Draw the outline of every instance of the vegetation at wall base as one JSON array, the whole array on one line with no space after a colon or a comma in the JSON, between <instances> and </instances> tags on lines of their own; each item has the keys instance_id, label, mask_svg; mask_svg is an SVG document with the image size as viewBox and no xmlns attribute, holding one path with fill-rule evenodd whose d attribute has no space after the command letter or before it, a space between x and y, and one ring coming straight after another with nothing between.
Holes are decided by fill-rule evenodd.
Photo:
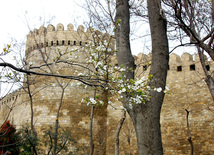
<instances>
[{"instance_id":1,"label":"vegetation at wall base","mask_svg":"<svg viewBox=\"0 0 214 155\"><path fill-rule=\"evenodd\" d=\"M19 148L20 142L20 133L16 131L16 127L15 126L11 124L9 120L8 120L6 121L5 121L3 125L0 128L0 154L3 154L7 152L9 154L14 154L18 155L20 152Z\"/></svg>"}]
</instances>

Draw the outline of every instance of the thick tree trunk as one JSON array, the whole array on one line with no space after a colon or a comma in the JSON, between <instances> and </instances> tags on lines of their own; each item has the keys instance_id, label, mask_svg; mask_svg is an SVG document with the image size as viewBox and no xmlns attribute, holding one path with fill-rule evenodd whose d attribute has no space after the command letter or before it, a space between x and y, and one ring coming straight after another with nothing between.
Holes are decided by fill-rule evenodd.
<instances>
[{"instance_id":1,"label":"thick tree trunk","mask_svg":"<svg viewBox=\"0 0 214 155\"><path fill-rule=\"evenodd\" d=\"M160 108L156 108L158 107L154 105L157 103L147 103L151 105L143 107L145 109L141 109L142 107L135 111L131 117L132 118L136 133L138 146L139 155L159 155L163 154L162 143L161 139L160 122ZM137 109L137 106L134 108ZM143 110L143 112L140 111Z\"/></svg>"},{"instance_id":2,"label":"thick tree trunk","mask_svg":"<svg viewBox=\"0 0 214 155\"><path fill-rule=\"evenodd\" d=\"M128 70L124 73L126 75L127 79L133 79L134 77L134 72L129 69L135 69L134 59L131 53L130 44L130 36L129 38L130 32L130 16L128 0L117 0L116 3L116 13L115 22L116 27L115 31L116 41L116 47L118 51L116 54L117 54L118 64L119 66L123 65L124 68Z\"/></svg>"},{"instance_id":3,"label":"thick tree trunk","mask_svg":"<svg viewBox=\"0 0 214 155\"><path fill-rule=\"evenodd\" d=\"M167 73L168 68L169 56L169 52L167 34L167 24L163 10L161 8L161 0L147 0L148 12L150 27L151 36L152 42L152 61L150 73L153 77L150 83L150 86L156 88L160 87L164 90L165 89ZM138 134L144 134L147 138L137 140L141 143L141 149L139 149L139 154L163 154L161 135L160 124L160 114L163 101L164 97L164 92L159 92L153 91L149 94L151 94L151 100L147 104L146 111L142 118L144 119L139 123L137 122L135 123L140 125L136 127L136 132L138 132L138 128L144 128L142 133L137 133Z\"/></svg>"},{"instance_id":4,"label":"thick tree trunk","mask_svg":"<svg viewBox=\"0 0 214 155\"><path fill-rule=\"evenodd\" d=\"M163 103L164 93L161 92L151 91L150 95L152 96L151 100L145 104L133 105L133 109L128 106L128 97L124 95L123 100L123 104L129 113L134 125L136 133L138 145L138 150L140 155L147 155L152 154L156 155L159 154L163 154L161 135L160 124L160 114L162 103ZM163 89L165 88L169 57L168 43L166 27L166 22L164 14L161 10L160 5L161 7L160 0L148 0L148 11L150 26L152 41L152 62L150 74L154 76L153 77L150 83L150 86L156 88L160 87ZM115 30L117 52L118 64L122 65L126 68L135 68L134 62L133 58L131 54L129 38L130 27L129 22L130 15L129 10L128 0L117 0L116 3L116 32ZM131 71L125 73L127 79L134 78L134 73Z\"/></svg>"},{"instance_id":5,"label":"thick tree trunk","mask_svg":"<svg viewBox=\"0 0 214 155\"><path fill-rule=\"evenodd\" d=\"M94 154L98 154L102 155L106 154L107 135L107 114L108 96L108 91L104 90L104 92L102 92L102 94L100 98L104 103L103 105L96 105L95 109L94 110L94 117L97 121L97 126L96 131L97 129L97 134L95 136L96 141L95 145L96 147L94 151Z\"/></svg>"}]
</instances>

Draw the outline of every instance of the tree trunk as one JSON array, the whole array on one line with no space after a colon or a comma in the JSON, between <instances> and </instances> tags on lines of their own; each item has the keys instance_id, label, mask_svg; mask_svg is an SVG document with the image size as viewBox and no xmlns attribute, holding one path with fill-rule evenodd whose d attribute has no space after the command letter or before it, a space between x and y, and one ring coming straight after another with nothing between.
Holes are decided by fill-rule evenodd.
<instances>
[{"instance_id":1,"label":"tree trunk","mask_svg":"<svg viewBox=\"0 0 214 155\"><path fill-rule=\"evenodd\" d=\"M163 154L160 125L160 116L161 108L163 101L164 97L164 93L162 92L151 91L150 94L152 97L148 103L144 104L134 104L132 109L128 105L128 97L124 95L122 103L129 113L134 125L136 133L138 146L138 150L140 155L157 154ZM166 27L166 20L164 14L161 10L160 5L161 7L160 0L147 0L148 7L148 11L150 27L151 34L152 40L152 61L150 74L154 76L153 77L149 85L155 88L161 87L163 89L165 88L169 57L168 43ZM116 41L118 64L130 68L134 68L134 61L130 49L129 35L130 29L129 20L130 16L129 9L128 0L116 0L116 29L115 33ZM125 74L128 79L134 78L134 74L131 70Z\"/></svg>"},{"instance_id":2,"label":"tree trunk","mask_svg":"<svg viewBox=\"0 0 214 155\"><path fill-rule=\"evenodd\" d=\"M29 76L27 74L27 90L30 102L31 116L31 120L30 125L31 123L31 129L30 133L33 138L33 140L37 141L37 133L34 127L34 115L33 102L33 98L31 92L29 80ZM31 154L33 155L34 153L37 154L36 148L36 144L35 143L31 143L34 145L31 147Z\"/></svg>"},{"instance_id":3,"label":"tree trunk","mask_svg":"<svg viewBox=\"0 0 214 155\"><path fill-rule=\"evenodd\" d=\"M119 138L120 132L121 130L126 117L126 110L125 112L124 110L123 115L119 122L116 130L115 141L115 155L119 155Z\"/></svg>"},{"instance_id":4,"label":"tree trunk","mask_svg":"<svg viewBox=\"0 0 214 155\"><path fill-rule=\"evenodd\" d=\"M203 70L206 78L205 81L208 87L213 100L214 100L214 82L213 78L208 72L206 68L205 60L203 51L201 50L199 46L197 46L199 57L202 67Z\"/></svg>"},{"instance_id":5,"label":"tree trunk","mask_svg":"<svg viewBox=\"0 0 214 155\"><path fill-rule=\"evenodd\" d=\"M60 99L59 106L57 110L56 121L55 121L54 136L54 142L53 155L55 155L59 152L57 152L58 142L58 136L59 122L59 115L63 101L64 94L65 88L61 87L62 89L62 91Z\"/></svg>"},{"instance_id":6,"label":"tree trunk","mask_svg":"<svg viewBox=\"0 0 214 155\"><path fill-rule=\"evenodd\" d=\"M131 53L130 44L130 36L129 38L130 32L130 16L128 0L117 0L116 3L116 13L115 22L116 27L115 31L116 43L116 47L118 51L116 54L117 54L118 64L119 66L123 65L123 68L128 69L124 74L127 78L128 79L133 79L134 77L134 72L129 69L135 69L134 59Z\"/></svg>"},{"instance_id":7,"label":"tree trunk","mask_svg":"<svg viewBox=\"0 0 214 155\"><path fill-rule=\"evenodd\" d=\"M90 145L90 151L89 155L93 155L94 150L93 135L93 121L94 109L94 105L91 105L90 121L89 129L89 133Z\"/></svg>"},{"instance_id":8,"label":"tree trunk","mask_svg":"<svg viewBox=\"0 0 214 155\"><path fill-rule=\"evenodd\" d=\"M190 130L189 125L189 118L188 120L189 116L189 111L186 109L185 109L187 113L186 119L187 123L187 127L188 139L187 140L189 141L191 149L190 155L193 155L194 153L194 148L192 139Z\"/></svg>"},{"instance_id":9,"label":"tree trunk","mask_svg":"<svg viewBox=\"0 0 214 155\"><path fill-rule=\"evenodd\" d=\"M94 151L94 154L98 154L102 155L106 154L107 135L107 114L108 96L108 91L104 90L101 95L100 98L104 103L103 105L96 105L95 109L94 110L94 117L97 121L97 135L96 133L95 138L97 140L96 144L97 143L96 147Z\"/></svg>"},{"instance_id":10,"label":"tree trunk","mask_svg":"<svg viewBox=\"0 0 214 155\"><path fill-rule=\"evenodd\" d=\"M160 87L164 90L165 89L167 73L168 68L169 56L169 52L167 34L167 24L163 10L161 8L161 0L147 0L148 14L149 18L150 28L152 43L152 61L150 73L153 77L150 83L150 86L156 88ZM160 122L160 114L163 101L164 97L164 92L151 91L151 97L150 101L146 103L144 113L141 114L139 110L135 122L134 120L134 124L136 131L137 137L139 137L138 140L139 154L163 154L162 141L161 137ZM144 138L139 138L142 137Z\"/></svg>"}]
</instances>

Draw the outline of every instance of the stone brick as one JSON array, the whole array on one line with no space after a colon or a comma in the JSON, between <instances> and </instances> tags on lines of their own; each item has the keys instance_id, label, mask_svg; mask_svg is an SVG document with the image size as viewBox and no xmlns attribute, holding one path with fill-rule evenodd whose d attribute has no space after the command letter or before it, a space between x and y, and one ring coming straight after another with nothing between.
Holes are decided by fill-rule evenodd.
<instances>
[{"instance_id":1,"label":"stone brick","mask_svg":"<svg viewBox=\"0 0 214 155\"><path fill-rule=\"evenodd\" d=\"M161 114L161 126L164 154L168 155L175 154L190 154L190 147L188 139L186 120L186 113L185 109L188 109L190 113L189 118L190 129L196 154L212 154L214 151L214 136L213 132L214 118L214 107L213 102L205 82L202 68L197 55L193 56L188 53L184 53L181 57L175 54L171 54L169 63L169 67L167 81L167 85L170 89L171 94L166 94ZM27 36L26 51L27 62L33 62L38 65L42 63L41 54L45 52L51 57L50 62L57 56L56 51L59 49L65 52L75 48L79 48L92 40L91 29L84 30L84 26L79 26L76 32L70 23L65 31L63 24L58 24L56 28L51 24L46 28L42 26L38 29L36 29ZM81 98L93 95L91 88L83 89L77 86L79 82L71 81L69 85L65 90L65 94L63 104L61 109L59 121L62 127L69 128L73 137L78 141L78 147L85 148L81 150L83 154L88 154L89 150L89 139L88 134L90 115L90 107L81 103ZM41 135L44 135L44 131L49 126L54 124L56 117L56 113L61 93L61 89L56 83L54 78L41 77L31 76L31 79L37 77L37 83L31 87L34 90L42 90L34 95L34 124ZM106 145L107 154L114 154L114 139L116 127L119 120L122 116L122 111L113 109L111 106L105 107L95 107L94 130L95 154L98 154L100 146ZM7 116L9 110L6 106L14 107L8 119L19 128L27 122L30 123L30 108L28 95L21 89L2 97L0 104L0 122L2 123ZM137 154L137 145L135 133L131 119L127 116L120 135L120 144L121 154ZM148 64L151 60L151 54L147 55L140 54L135 57L137 66L136 73L137 77L148 74L150 68ZM55 64L54 71L66 74L77 74L80 68L71 69L66 66ZM74 52L68 56L62 58L67 59L72 58L78 60L85 60L85 52ZM119 108L122 104L115 100L115 96L110 98L116 108ZM214 63L207 60L206 63L210 68L211 73L214 67ZM70 80L58 79L62 82L67 82ZM113 64L117 64L117 60L113 58ZM104 36L109 35L96 32ZM75 148L75 145L70 148Z\"/></svg>"}]
</instances>

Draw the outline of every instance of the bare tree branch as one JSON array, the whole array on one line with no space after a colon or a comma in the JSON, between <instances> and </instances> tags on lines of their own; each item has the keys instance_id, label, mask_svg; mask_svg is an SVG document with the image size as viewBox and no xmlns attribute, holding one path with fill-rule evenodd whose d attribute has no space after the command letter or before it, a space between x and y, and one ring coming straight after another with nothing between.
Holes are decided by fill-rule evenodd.
<instances>
[{"instance_id":1,"label":"bare tree branch","mask_svg":"<svg viewBox=\"0 0 214 155\"><path fill-rule=\"evenodd\" d=\"M188 138L188 140L190 144L191 148L191 155L193 155L194 150L193 146L192 137L191 139L191 134L189 126L189 118L188 120L189 115L189 111L186 109L185 109L187 113L186 118L187 124L187 128L188 132L187 130Z\"/></svg>"}]
</instances>

